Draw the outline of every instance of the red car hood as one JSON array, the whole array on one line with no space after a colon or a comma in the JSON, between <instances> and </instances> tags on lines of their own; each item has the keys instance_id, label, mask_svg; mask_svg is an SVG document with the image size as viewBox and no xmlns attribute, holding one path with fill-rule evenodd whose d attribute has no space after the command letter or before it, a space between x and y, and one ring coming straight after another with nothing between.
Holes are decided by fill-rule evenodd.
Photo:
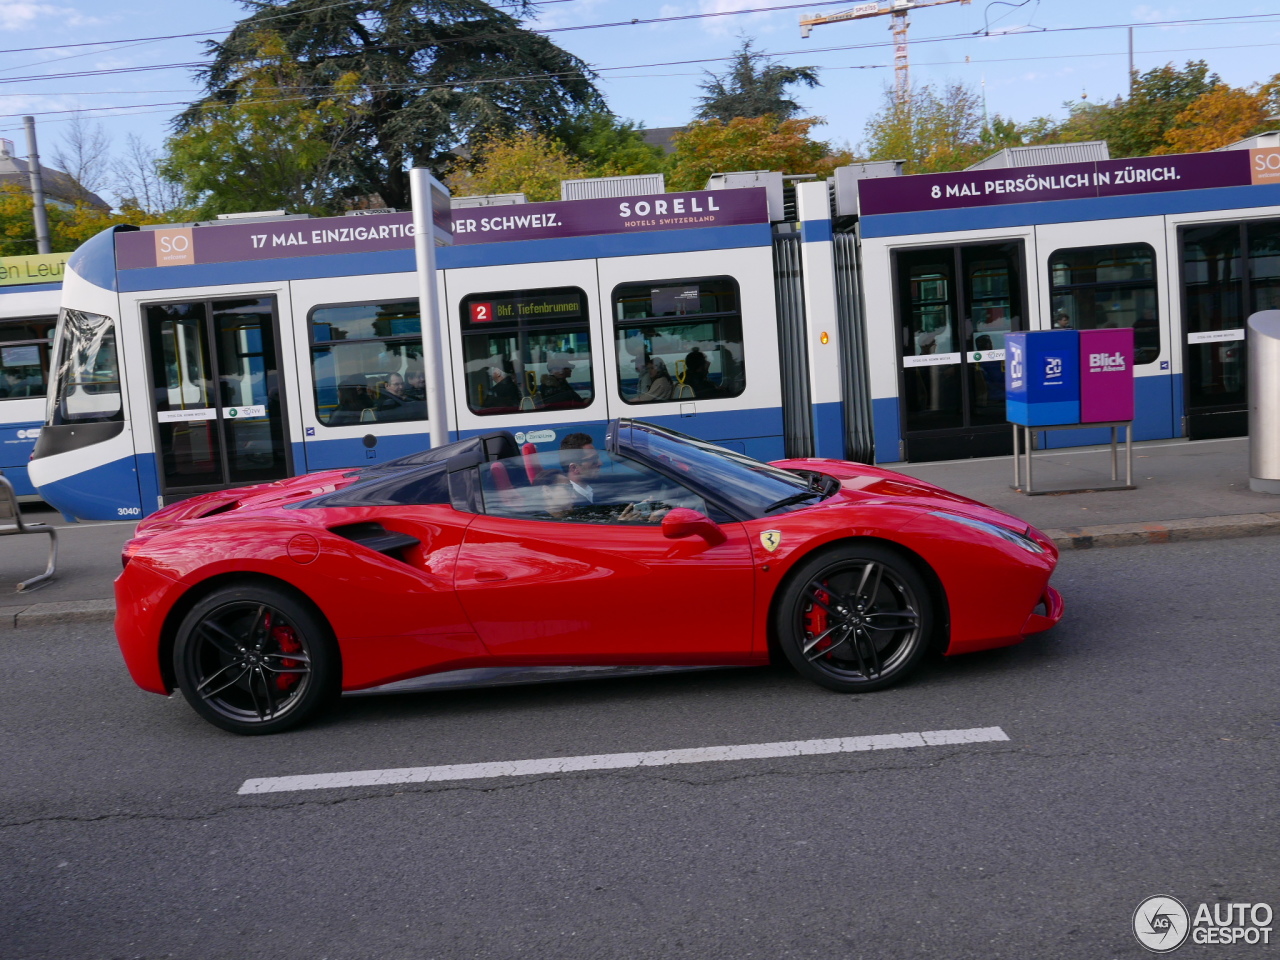
<instances>
[{"instance_id":1,"label":"red car hood","mask_svg":"<svg viewBox=\"0 0 1280 960\"><path fill-rule=\"evenodd\" d=\"M875 466L840 460L819 458L776 460L772 465L793 470L808 470L836 477L842 481L842 494L846 499L871 503L895 503L916 505L926 509L948 511L1025 532L1030 527L1026 522L1014 516L920 479Z\"/></svg>"}]
</instances>

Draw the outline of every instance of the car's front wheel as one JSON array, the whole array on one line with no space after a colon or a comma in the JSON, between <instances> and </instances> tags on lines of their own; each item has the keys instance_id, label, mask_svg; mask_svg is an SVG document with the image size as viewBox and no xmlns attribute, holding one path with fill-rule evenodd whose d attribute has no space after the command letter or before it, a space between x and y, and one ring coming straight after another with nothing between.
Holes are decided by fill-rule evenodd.
<instances>
[{"instance_id":1,"label":"car's front wheel","mask_svg":"<svg viewBox=\"0 0 1280 960\"><path fill-rule=\"evenodd\" d=\"M174 648L174 666L179 689L193 709L212 724L238 734L266 734L279 732L306 721L330 703L340 690L340 666L338 652L327 625L309 606L282 589L257 584L237 584L218 589L197 602L180 624Z\"/></svg>"},{"instance_id":2,"label":"car's front wheel","mask_svg":"<svg viewBox=\"0 0 1280 960\"><path fill-rule=\"evenodd\" d=\"M905 678L926 655L932 630L932 605L927 584L911 563L894 550L875 544L852 544L818 552L799 565L775 608L775 630L781 650L800 674L837 692L857 692L881 689Z\"/></svg>"}]
</instances>

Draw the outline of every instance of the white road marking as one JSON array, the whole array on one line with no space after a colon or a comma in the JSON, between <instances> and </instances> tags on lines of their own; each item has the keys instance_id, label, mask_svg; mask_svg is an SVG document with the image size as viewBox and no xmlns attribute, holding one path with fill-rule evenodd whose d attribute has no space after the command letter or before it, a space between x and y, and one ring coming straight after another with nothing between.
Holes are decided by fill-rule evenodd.
<instances>
[{"instance_id":1,"label":"white road marking","mask_svg":"<svg viewBox=\"0 0 1280 960\"><path fill-rule=\"evenodd\" d=\"M931 731L869 736L643 752L374 770L251 779L245 781L238 791L241 795L368 786L477 779L741 760L790 757L1004 741L1010 740L1000 727Z\"/></svg>"}]
</instances>

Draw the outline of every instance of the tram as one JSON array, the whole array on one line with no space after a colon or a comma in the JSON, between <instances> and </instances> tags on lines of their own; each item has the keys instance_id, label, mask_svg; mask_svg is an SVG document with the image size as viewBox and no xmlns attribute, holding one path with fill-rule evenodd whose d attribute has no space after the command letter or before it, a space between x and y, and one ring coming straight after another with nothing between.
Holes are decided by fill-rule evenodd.
<instances>
[{"instance_id":1,"label":"tram","mask_svg":"<svg viewBox=\"0 0 1280 960\"><path fill-rule=\"evenodd\" d=\"M576 433L601 441L605 422L617 416L641 417L761 459L811 455L890 463L1010 453L1012 435L1004 419L1003 337L1012 330L1133 326L1137 347L1137 439L1239 435L1245 431L1244 319L1280 299L1280 148L1119 161L1099 160L933 175L836 178L832 181L730 189L453 210L453 245L438 249L437 281L450 437L506 429L550 458ZM398 457L428 446L421 320L409 214L332 218L289 217L108 231L84 244L67 263L48 416L29 469L39 493L72 518L129 520L196 493ZM1042 446L1098 443L1097 429L1040 434Z\"/></svg>"},{"instance_id":2,"label":"tram","mask_svg":"<svg viewBox=\"0 0 1280 960\"><path fill-rule=\"evenodd\" d=\"M60 303L62 274L68 253L0 258L0 471L12 485L21 500L39 499L28 476L28 463L45 420L45 402L50 366L50 352Z\"/></svg>"}]
</instances>

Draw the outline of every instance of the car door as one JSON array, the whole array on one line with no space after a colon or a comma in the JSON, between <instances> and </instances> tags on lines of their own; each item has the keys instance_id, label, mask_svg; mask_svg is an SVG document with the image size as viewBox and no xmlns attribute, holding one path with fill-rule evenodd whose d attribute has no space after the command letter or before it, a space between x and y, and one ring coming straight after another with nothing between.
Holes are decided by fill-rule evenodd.
<instances>
[{"instance_id":1,"label":"car door","mask_svg":"<svg viewBox=\"0 0 1280 960\"><path fill-rule=\"evenodd\" d=\"M703 498L643 465L601 453L599 472L589 484L594 500L585 502L554 463L547 470L520 457L480 465L483 512L467 529L456 565L456 588L463 607L492 656L511 662L590 665L623 663L676 664L739 662L753 650L753 557L742 525L727 518L720 525L726 540L714 546L699 536L675 541L663 536L660 520L667 510L678 505L708 512Z\"/></svg>"}]
</instances>

